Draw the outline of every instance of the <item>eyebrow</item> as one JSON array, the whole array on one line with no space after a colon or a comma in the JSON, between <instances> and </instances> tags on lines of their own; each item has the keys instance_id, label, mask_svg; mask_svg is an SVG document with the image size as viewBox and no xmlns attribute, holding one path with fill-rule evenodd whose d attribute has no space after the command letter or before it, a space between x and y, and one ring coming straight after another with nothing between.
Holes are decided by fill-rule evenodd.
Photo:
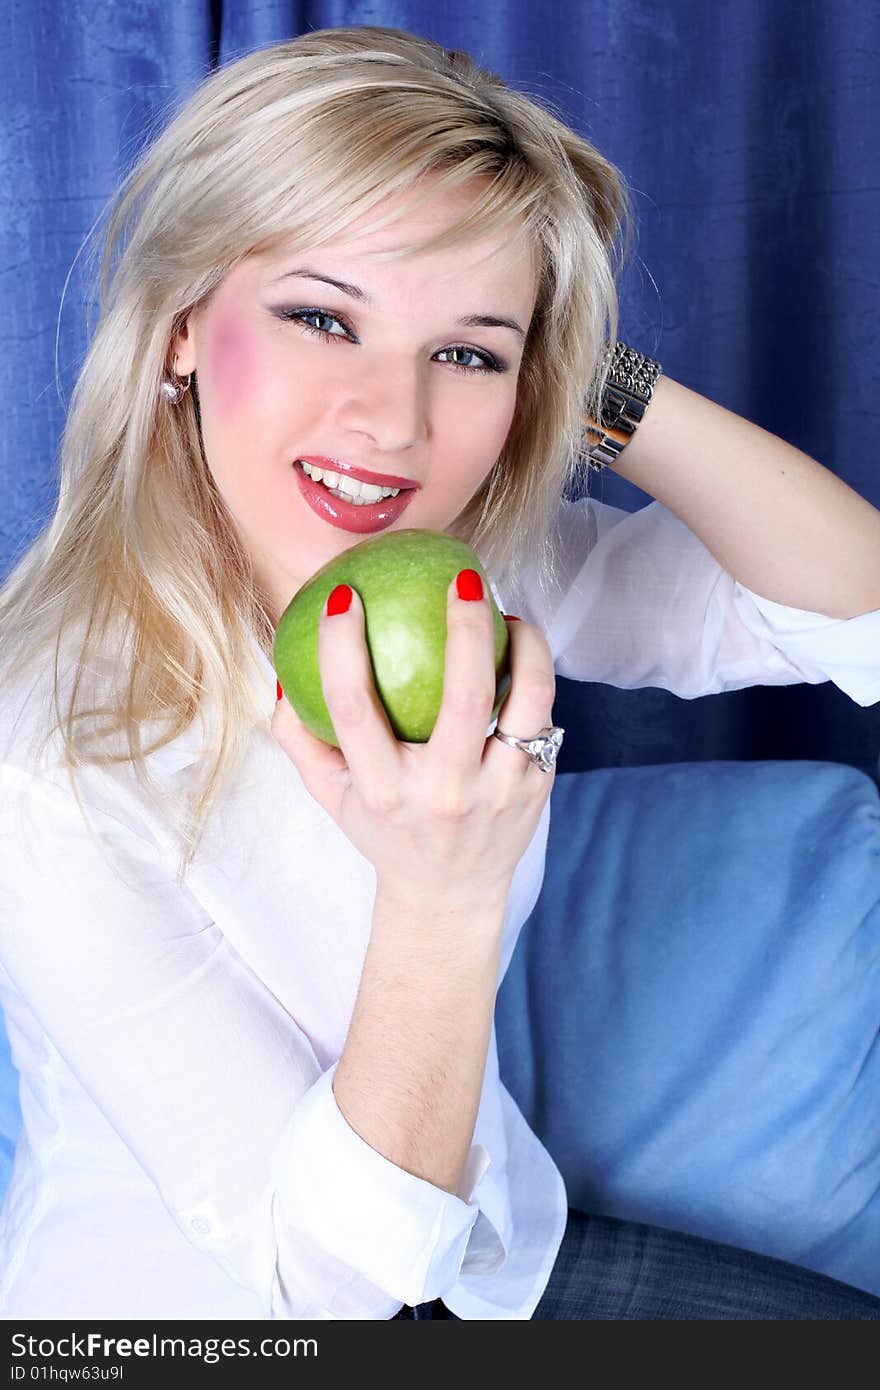
<instances>
[{"instance_id":1,"label":"eyebrow","mask_svg":"<svg viewBox=\"0 0 880 1390\"><path fill-rule=\"evenodd\" d=\"M293 277L304 277L324 282L334 287L343 293L370 307L374 307L373 300L364 290L357 286L319 272L313 268L302 267L287 272L269 283L274 285L285 279ZM506 316L485 314L472 314L459 318L456 322L458 326L479 327L503 327L511 329L524 339L527 333L516 320Z\"/></svg>"}]
</instances>

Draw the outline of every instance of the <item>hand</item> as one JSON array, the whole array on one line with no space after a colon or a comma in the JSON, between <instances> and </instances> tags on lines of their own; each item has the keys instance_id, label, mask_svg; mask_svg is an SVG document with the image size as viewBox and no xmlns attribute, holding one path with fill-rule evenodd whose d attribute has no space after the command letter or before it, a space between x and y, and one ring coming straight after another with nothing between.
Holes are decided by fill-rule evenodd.
<instances>
[{"instance_id":1,"label":"hand","mask_svg":"<svg viewBox=\"0 0 880 1390\"><path fill-rule=\"evenodd\" d=\"M479 600L461 600L454 579L449 586L443 696L437 721L427 744L398 742L375 687L366 643L363 606L355 589L348 612L319 618L319 665L324 696L341 748L333 748L310 734L283 695L271 720L271 733L298 770L306 788L361 853L374 865L382 891L405 902L424 894L473 905L505 901L515 868L532 837L556 777L539 769L522 752L487 736L495 698L494 641L489 595ZM502 711L505 732L530 733L550 724L556 686L551 653L543 632L523 620L509 623L511 683Z\"/></svg>"}]
</instances>

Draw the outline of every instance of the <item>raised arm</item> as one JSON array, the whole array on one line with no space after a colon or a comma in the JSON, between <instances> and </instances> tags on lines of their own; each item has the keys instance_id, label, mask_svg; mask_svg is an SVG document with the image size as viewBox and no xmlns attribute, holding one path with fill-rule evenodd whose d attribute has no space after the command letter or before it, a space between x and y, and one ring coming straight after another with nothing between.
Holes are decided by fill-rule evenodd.
<instances>
[{"instance_id":1,"label":"raised arm","mask_svg":"<svg viewBox=\"0 0 880 1390\"><path fill-rule=\"evenodd\" d=\"M835 618L849 618L880 609L880 512L834 473L794 446L662 374L656 383L653 398L640 424L614 465L615 471L669 508L695 533L729 574L750 590L780 604Z\"/></svg>"}]
</instances>

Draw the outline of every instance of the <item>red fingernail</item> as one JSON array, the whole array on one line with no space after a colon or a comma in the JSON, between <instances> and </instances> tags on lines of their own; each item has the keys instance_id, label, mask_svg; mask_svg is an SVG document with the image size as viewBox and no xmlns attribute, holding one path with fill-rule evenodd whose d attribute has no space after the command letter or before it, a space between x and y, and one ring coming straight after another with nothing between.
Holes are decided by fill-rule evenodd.
<instances>
[{"instance_id":1,"label":"red fingernail","mask_svg":"<svg viewBox=\"0 0 880 1390\"><path fill-rule=\"evenodd\" d=\"M339 584L333 589L328 598L326 612L328 617L348 611L352 598L352 589L346 584Z\"/></svg>"},{"instance_id":2,"label":"red fingernail","mask_svg":"<svg viewBox=\"0 0 880 1390\"><path fill-rule=\"evenodd\" d=\"M456 580L458 596L465 600L481 600L483 596L483 585L479 574L474 569L465 569L458 573Z\"/></svg>"},{"instance_id":3,"label":"red fingernail","mask_svg":"<svg viewBox=\"0 0 880 1390\"><path fill-rule=\"evenodd\" d=\"M280 682L276 680L276 703L281 700L283 694L282 689Z\"/></svg>"},{"instance_id":4,"label":"red fingernail","mask_svg":"<svg viewBox=\"0 0 880 1390\"><path fill-rule=\"evenodd\" d=\"M513 621L521 621L521 619L514 615L505 614L504 616L506 620Z\"/></svg>"}]
</instances>

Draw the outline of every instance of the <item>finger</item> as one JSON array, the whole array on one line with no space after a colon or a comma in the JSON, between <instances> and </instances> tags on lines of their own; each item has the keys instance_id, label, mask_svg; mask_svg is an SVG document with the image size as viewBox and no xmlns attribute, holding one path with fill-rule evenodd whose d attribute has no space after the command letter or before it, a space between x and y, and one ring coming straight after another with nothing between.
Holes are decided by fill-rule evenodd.
<instances>
[{"instance_id":1,"label":"finger","mask_svg":"<svg viewBox=\"0 0 880 1390\"><path fill-rule=\"evenodd\" d=\"M428 759L435 767L435 778L443 784L451 801L466 794L466 786L478 777L495 699L496 685L494 650L494 628L489 587L484 582L482 599L460 598L456 576L447 590L447 625L442 700L437 719L428 744Z\"/></svg>"},{"instance_id":2,"label":"finger","mask_svg":"<svg viewBox=\"0 0 880 1390\"><path fill-rule=\"evenodd\" d=\"M318 641L319 667L324 698L343 755L351 776L365 805L375 810L381 810L393 804L401 779L400 751L386 711L377 691L367 643L363 605L356 590L347 585L352 597L348 609L328 616L326 602L319 620Z\"/></svg>"},{"instance_id":3,"label":"finger","mask_svg":"<svg viewBox=\"0 0 880 1390\"><path fill-rule=\"evenodd\" d=\"M520 619L509 623L511 682L509 692L499 712L496 728L499 732L522 738L536 737L544 727L552 726L552 712L556 691L556 682L552 655L545 634L538 628ZM532 771L532 763L525 753L494 738L488 738L483 763L501 775L523 775Z\"/></svg>"},{"instance_id":4,"label":"finger","mask_svg":"<svg viewBox=\"0 0 880 1390\"><path fill-rule=\"evenodd\" d=\"M344 756L339 749L328 745L311 733L301 721L286 696L278 700L270 724L270 733L294 765L310 795L335 819L343 791L350 779Z\"/></svg>"}]
</instances>

